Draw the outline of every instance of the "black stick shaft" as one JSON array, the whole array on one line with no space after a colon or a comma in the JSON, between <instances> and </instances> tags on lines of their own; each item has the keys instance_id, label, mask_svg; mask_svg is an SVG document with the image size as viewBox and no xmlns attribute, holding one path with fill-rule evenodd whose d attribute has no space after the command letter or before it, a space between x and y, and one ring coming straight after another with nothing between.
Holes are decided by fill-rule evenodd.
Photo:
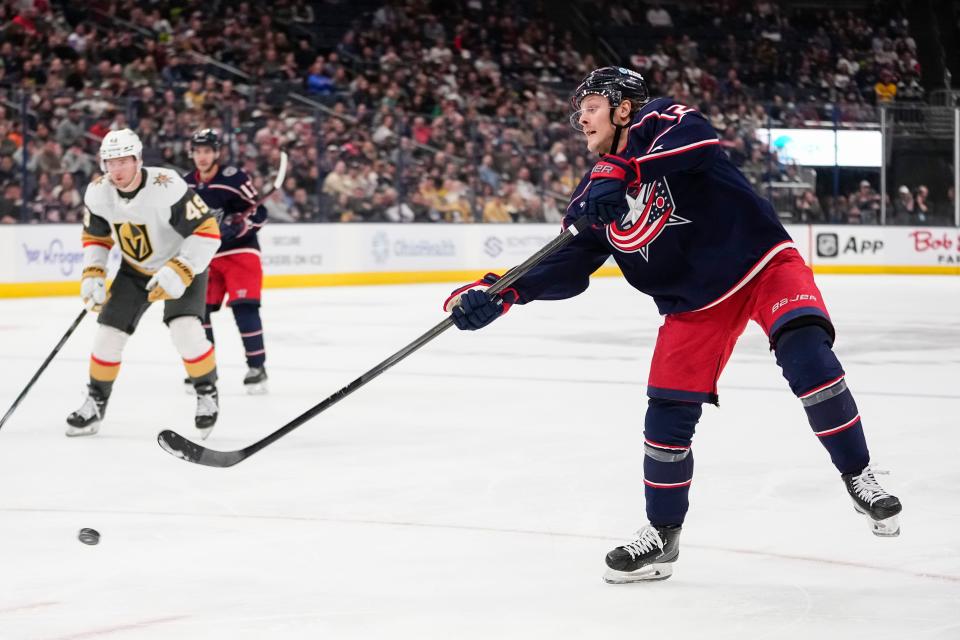
<instances>
[{"instance_id":1,"label":"black stick shaft","mask_svg":"<svg viewBox=\"0 0 960 640\"><path fill-rule=\"evenodd\" d=\"M434 339L453 325L453 318L449 316L425 333L344 387L302 414L283 427L243 450L247 457L253 454L279 439L335 404L380 375ZM585 217L581 217L572 225L520 265L513 268L487 290L488 294L493 295L510 286L544 259L570 242L589 223Z\"/></svg>"},{"instance_id":2,"label":"black stick shaft","mask_svg":"<svg viewBox=\"0 0 960 640\"><path fill-rule=\"evenodd\" d=\"M16 399L0 421L0 429L12 414L43 372L60 350L87 314L87 309L83 309L51 352L26 386Z\"/></svg>"}]
</instances>

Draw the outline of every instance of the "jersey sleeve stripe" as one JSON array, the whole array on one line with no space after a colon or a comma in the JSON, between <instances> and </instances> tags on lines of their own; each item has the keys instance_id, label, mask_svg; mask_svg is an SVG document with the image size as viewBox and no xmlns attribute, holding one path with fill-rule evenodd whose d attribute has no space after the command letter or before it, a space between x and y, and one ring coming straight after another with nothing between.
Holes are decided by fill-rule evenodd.
<instances>
[{"instance_id":1,"label":"jersey sleeve stripe","mask_svg":"<svg viewBox=\"0 0 960 640\"><path fill-rule=\"evenodd\" d=\"M220 189L229 191L236 194L246 201L252 205L256 203L256 201L246 196L243 192L238 189L231 187L227 185L219 184L211 184L206 188L215 189Z\"/></svg>"},{"instance_id":2,"label":"jersey sleeve stripe","mask_svg":"<svg viewBox=\"0 0 960 640\"><path fill-rule=\"evenodd\" d=\"M102 246L108 249L112 248L114 242L111 236L97 236L84 231L81 238L83 246L96 245Z\"/></svg>"},{"instance_id":3,"label":"jersey sleeve stripe","mask_svg":"<svg viewBox=\"0 0 960 640\"><path fill-rule=\"evenodd\" d=\"M647 154L649 154L651 150L655 148L658 141L662 137L671 131L677 124L676 122L668 127L662 132L654 138L647 149Z\"/></svg>"},{"instance_id":4,"label":"jersey sleeve stripe","mask_svg":"<svg viewBox=\"0 0 960 640\"><path fill-rule=\"evenodd\" d=\"M640 127L650 118L656 118L671 121L679 119L677 116L669 115L654 111L645 115L641 120L636 123L629 128L630 132L631 131L636 128Z\"/></svg>"},{"instance_id":5,"label":"jersey sleeve stripe","mask_svg":"<svg viewBox=\"0 0 960 640\"><path fill-rule=\"evenodd\" d=\"M83 247L94 246L99 246L103 247L107 249L112 249L113 244L111 241L110 243L99 241L85 241L82 245Z\"/></svg>"},{"instance_id":6,"label":"jersey sleeve stripe","mask_svg":"<svg viewBox=\"0 0 960 640\"><path fill-rule=\"evenodd\" d=\"M696 142L673 149L646 155L636 158L637 163L643 163L648 161L680 154L698 148L714 145L720 145L719 139L710 139Z\"/></svg>"},{"instance_id":7,"label":"jersey sleeve stripe","mask_svg":"<svg viewBox=\"0 0 960 640\"><path fill-rule=\"evenodd\" d=\"M213 217L210 217L205 220L193 230L192 235L195 235L203 237L220 238L219 228L216 221Z\"/></svg>"}]
</instances>

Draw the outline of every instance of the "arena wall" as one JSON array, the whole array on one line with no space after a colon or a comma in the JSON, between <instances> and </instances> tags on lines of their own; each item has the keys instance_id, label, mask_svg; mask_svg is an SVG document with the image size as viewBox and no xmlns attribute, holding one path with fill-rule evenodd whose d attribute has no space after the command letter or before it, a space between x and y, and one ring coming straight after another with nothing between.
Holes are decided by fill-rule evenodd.
<instances>
[{"instance_id":1,"label":"arena wall","mask_svg":"<svg viewBox=\"0 0 960 640\"><path fill-rule=\"evenodd\" d=\"M275 224L265 226L260 233L266 287L296 287L468 281L487 271L501 272L529 257L558 233L557 225L429 224ZM960 275L960 232L957 228L793 225L787 227L803 255L816 273L877 274L931 274ZM53 224L0 226L0 297L78 295L82 255L79 226ZM610 260L596 275L611 276L620 273ZM111 266L116 269L120 256L111 254Z\"/></svg>"}]
</instances>

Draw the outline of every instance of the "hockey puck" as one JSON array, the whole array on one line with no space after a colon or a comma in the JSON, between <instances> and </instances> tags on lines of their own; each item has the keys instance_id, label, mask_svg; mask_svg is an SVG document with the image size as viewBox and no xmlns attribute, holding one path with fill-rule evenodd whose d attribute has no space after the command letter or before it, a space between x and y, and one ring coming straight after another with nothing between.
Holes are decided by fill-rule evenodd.
<instances>
[{"instance_id":1,"label":"hockey puck","mask_svg":"<svg viewBox=\"0 0 960 640\"><path fill-rule=\"evenodd\" d=\"M89 545L97 545L100 540L100 535L97 530L90 528L82 528L78 534L78 539L83 543Z\"/></svg>"}]
</instances>

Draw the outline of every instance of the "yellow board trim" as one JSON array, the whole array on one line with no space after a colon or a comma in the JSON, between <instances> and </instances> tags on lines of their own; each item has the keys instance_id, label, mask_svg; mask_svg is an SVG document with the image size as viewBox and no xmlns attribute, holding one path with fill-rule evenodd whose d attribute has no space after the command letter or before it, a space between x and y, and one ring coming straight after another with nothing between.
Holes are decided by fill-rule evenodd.
<instances>
[{"instance_id":1,"label":"yellow board trim","mask_svg":"<svg viewBox=\"0 0 960 640\"><path fill-rule=\"evenodd\" d=\"M79 281L57 282L0 283L0 298L33 297L64 296L79 296L80 290L80 285Z\"/></svg>"},{"instance_id":2,"label":"yellow board trim","mask_svg":"<svg viewBox=\"0 0 960 640\"><path fill-rule=\"evenodd\" d=\"M263 284L267 288L287 288L432 283L451 282L464 283L476 280L486 272L481 269L467 270L314 274L265 275ZM960 266L911 266L907 265L875 266L851 266L814 265L813 270L819 274L860 274L867 275L890 274L933 275L960 275ZM79 295L79 281L63 282L0 283L0 298L64 296ZM604 266L593 274L598 277L620 276L621 272L617 267ZM503 274L507 268L492 269L492 271Z\"/></svg>"},{"instance_id":3,"label":"yellow board trim","mask_svg":"<svg viewBox=\"0 0 960 640\"><path fill-rule=\"evenodd\" d=\"M929 266L903 265L814 265L812 269L817 274L846 274L869 275L960 275L960 265L954 266L945 266L933 265Z\"/></svg>"}]
</instances>

